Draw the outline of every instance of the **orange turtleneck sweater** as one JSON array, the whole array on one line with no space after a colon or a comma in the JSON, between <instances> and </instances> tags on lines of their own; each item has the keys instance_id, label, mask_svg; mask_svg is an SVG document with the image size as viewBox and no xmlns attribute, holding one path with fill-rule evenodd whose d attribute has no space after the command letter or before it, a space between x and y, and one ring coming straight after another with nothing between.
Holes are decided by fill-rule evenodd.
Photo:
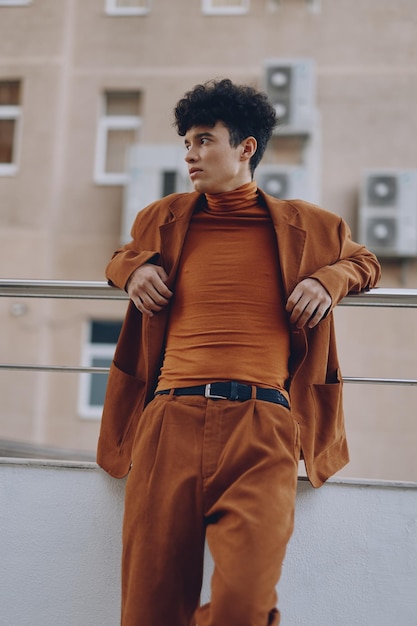
<instances>
[{"instance_id":1,"label":"orange turtleneck sweater","mask_svg":"<svg viewBox=\"0 0 417 626\"><path fill-rule=\"evenodd\" d=\"M172 300L165 355L157 390L231 380L284 390L288 376L289 332L278 259L276 237L269 212L259 201L256 182L251 182L231 192L206 196L206 204L192 218L182 252L174 295Z\"/></svg>"}]
</instances>

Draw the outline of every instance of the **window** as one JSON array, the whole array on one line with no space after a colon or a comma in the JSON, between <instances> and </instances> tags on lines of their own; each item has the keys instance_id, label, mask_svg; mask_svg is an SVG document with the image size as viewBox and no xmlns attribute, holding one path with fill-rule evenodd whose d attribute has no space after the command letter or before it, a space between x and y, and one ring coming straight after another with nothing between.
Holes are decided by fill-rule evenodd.
<instances>
[{"instance_id":1,"label":"window","mask_svg":"<svg viewBox=\"0 0 417 626\"><path fill-rule=\"evenodd\" d=\"M141 122L139 115L140 95L139 91L108 91L104 93L103 104L103 113L99 120L98 127L96 151L95 176L96 183L105 184L124 185L127 180L127 161L128 149L138 141L138 134Z\"/></svg>"},{"instance_id":2,"label":"window","mask_svg":"<svg viewBox=\"0 0 417 626\"><path fill-rule=\"evenodd\" d=\"M0 80L0 175L11 175L17 173L17 157L21 112L21 86L20 81L14 80Z\"/></svg>"},{"instance_id":3,"label":"window","mask_svg":"<svg viewBox=\"0 0 417 626\"><path fill-rule=\"evenodd\" d=\"M106 12L108 15L123 16L147 15L150 11L151 6L151 0L106 0Z\"/></svg>"},{"instance_id":4,"label":"window","mask_svg":"<svg viewBox=\"0 0 417 626\"><path fill-rule=\"evenodd\" d=\"M88 325L87 334L87 339L84 346L82 359L84 367L109 367L112 361L115 348L120 331L122 323L121 321L100 320L91 320ZM79 413L82 418L100 418L104 401L106 387L108 377L107 373L81 373L79 400Z\"/></svg>"},{"instance_id":5,"label":"window","mask_svg":"<svg viewBox=\"0 0 417 626\"><path fill-rule=\"evenodd\" d=\"M249 9L249 4L250 0L203 0L202 9L204 14L221 15L233 15L247 13Z\"/></svg>"}]
</instances>

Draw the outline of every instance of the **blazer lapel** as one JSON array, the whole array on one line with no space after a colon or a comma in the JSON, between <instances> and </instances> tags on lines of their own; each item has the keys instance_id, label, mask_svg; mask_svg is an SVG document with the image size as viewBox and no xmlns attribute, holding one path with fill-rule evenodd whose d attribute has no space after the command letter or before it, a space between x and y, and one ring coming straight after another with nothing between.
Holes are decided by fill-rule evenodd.
<instances>
[{"instance_id":1,"label":"blazer lapel","mask_svg":"<svg viewBox=\"0 0 417 626\"><path fill-rule=\"evenodd\" d=\"M284 201L273 200L260 191L271 214L277 239L278 252L284 291L287 299L301 278L301 266L303 261L306 238L306 231L293 223L298 215L297 209L292 205ZM289 368L290 376L293 377L306 357L307 351L307 339L305 330L291 326L290 330L291 342L291 356L289 362Z\"/></svg>"},{"instance_id":2,"label":"blazer lapel","mask_svg":"<svg viewBox=\"0 0 417 626\"><path fill-rule=\"evenodd\" d=\"M189 225L191 217L201 197L199 193L190 193L175 199L169 208L171 215L171 220L160 226L161 250L162 263L164 268L168 275L167 285L171 288L175 281L176 273L181 253L185 238Z\"/></svg>"},{"instance_id":3,"label":"blazer lapel","mask_svg":"<svg viewBox=\"0 0 417 626\"><path fill-rule=\"evenodd\" d=\"M283 284L287 297L293 290L300 279L300 270L303 258L306 239L306 231L293 223L298 214L297 209L292 205L284 201L273 199L259 190L270 212L274 226L277 239L278 251Z\"/></svg>"}]
</instances>

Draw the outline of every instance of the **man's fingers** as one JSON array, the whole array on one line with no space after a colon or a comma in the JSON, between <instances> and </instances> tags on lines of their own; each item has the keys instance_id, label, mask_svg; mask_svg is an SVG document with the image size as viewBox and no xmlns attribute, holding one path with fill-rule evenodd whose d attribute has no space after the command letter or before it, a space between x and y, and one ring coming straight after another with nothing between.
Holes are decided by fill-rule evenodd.
<instances>
[{"instance_id":1,"label":"man's fingers","mask_svg":"<svg viewBox=\"0 0 417 626\"><path fill-rule=\"evenodd\" d=\"M138 297L138 301L143 312L151 315L152 311L156 312L160 310L169 303L169 298L163 296L153 285L149 285L142 293L140 297Z\"/></svg>"},{"instance_id":2,"label":"man's fingers","mask_svg":"<svg viewBox=\"0 0 417 626\"><path fill-rule=\"evenodd\" d=\"M167 287L166 282L168 277L164 269L160 266L154 266L159 279L158 281L157 277L152 284L160 295L165 298L169 299L172 295L172 291Z\"/></svg>"},{"instance_id":3,"label":"man's fingers","mask_svg":"<svg viewBox=\"0 0 417 626\"><path fill-rule=\"evenodd\" d=\"M290 322L300 329L306 326L313 328L325 317L327 312L331 306L331 297L325 288L315 279L305 279L297 285L287 301L286 309L290 314Z\"/></svg>"},{"instance_id":4,"label":"man's fingers","mask_svg":"<svg viewBox=\"0 0 417 626\"><path fill-rule=\"evenodd\" d=\"M308 301L308 298L301 298L297 303L293 309L290 316L290 322L298 328L302 328L311 320L317 316L318 309L314 302Z\"/></svg>"},{"instance_id":5,"label":"man's fingers","mask_svg":"<svg viewBox=\"0 0 417 626\"><path fill-rule=\"evenodd\" d=\"M172 291L166 286L165 282L167 278L166 272L162 267L149 264L146 264L136 269L131 276L127 284L127 291L131 299L140 312L147 315L152 316L153 312L157 312L167 305L172 295Z\"/></svg>"}]
</instances>

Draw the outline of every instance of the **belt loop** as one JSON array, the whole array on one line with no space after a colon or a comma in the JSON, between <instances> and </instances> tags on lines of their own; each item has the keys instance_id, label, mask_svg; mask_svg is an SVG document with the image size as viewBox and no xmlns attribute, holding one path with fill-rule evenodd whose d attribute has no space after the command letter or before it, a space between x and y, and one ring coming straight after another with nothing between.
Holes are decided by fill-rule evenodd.
<instances>
[{"instance_id":1,"label":"belt loop","mask_svg":"<svg viewBox=\"0 0 417 626\"><path fill-rule=\"evenodd\" d=\"M171 400L172 400L175 394L175 388L171 388L168 393L168 399Z\"/></svg>"},{"instance_id":2,"label":"belt loop","mask_svg":"<svg viewBox=\"0 0 417 626\"><path fill-rule=\"evenodd\" d=\"M251 388L251 399L256 399L257 395L257 387L254 385L252 385Z\"/></svg>"},{"instance_id":3,"label":"belt loop","mask_svg":"<svg viewBox=\"0 0 417 626\"><path fill-rule=\"evenodd\" d=\"M238 384L236 381L231 381L230 386L230 399L234 401L239 399Z\"/></svg>"}]
</instances>

